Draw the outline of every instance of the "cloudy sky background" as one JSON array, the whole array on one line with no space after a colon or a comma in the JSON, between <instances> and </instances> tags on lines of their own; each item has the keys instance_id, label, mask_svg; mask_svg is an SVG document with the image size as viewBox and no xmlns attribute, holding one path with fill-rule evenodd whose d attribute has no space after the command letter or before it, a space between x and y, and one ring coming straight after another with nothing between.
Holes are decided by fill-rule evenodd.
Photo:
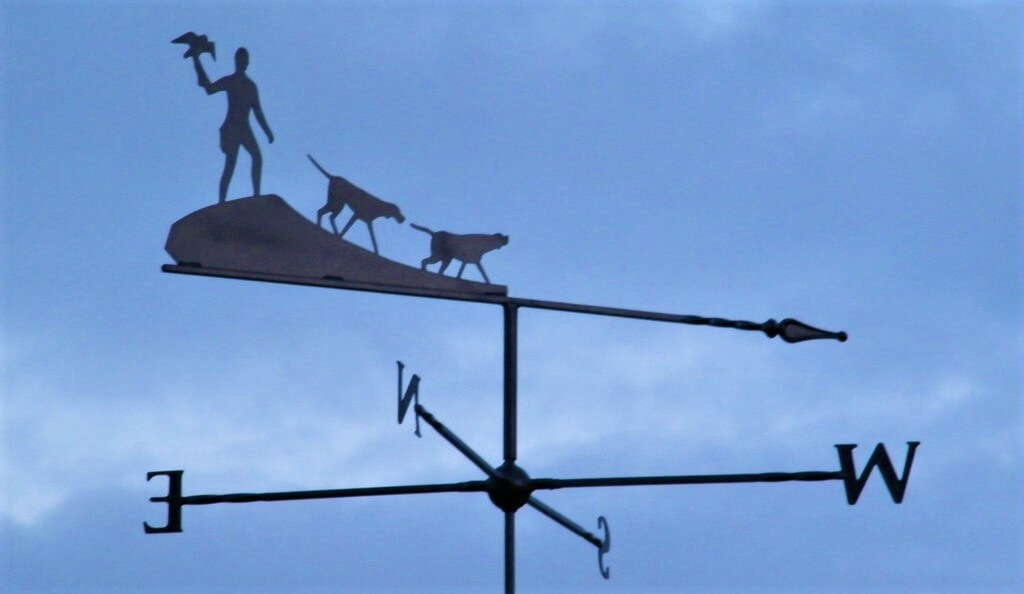
<instances>
[{"instance_id":1,"label":"cloudy sky background","mask_svg":"<svg viewBox=\"0 0 1024 594\"><path fill-rule=\"evenodd\" d=\"M528 508L518 514L518 582L521 592L751 591L800 592L1018 592L1024 585L1022 394L1023 9L1017 3L473 3L32 3L0 2L0 283L0 584L12 592L494 592L502 583L502 517L483 494L463 494L185 508L182 535L143 535L141 523L163 524L165 480L144 481L147 470L185 469L185 494L330 488L470 480L480 473L427 427L422 440L394 422L395 359L423 377L422 403L494 464L501 456L501 312L492 306L162 274L170 223L215 201L222 160L216 141L225 100L204 95L173 37L192 29L216 41L219 61L204 59L211 77L230 73L234 48L246 45L275 144L263 143L265 192L276 193L308 218L323 204L327 184L304 155L398 205L412 222L458 232L507 232L511 243L485 259L489 275L516 296L755 320L790 317L850 334L850 340L788 344L753 333L534 311L520 313L519 464L533 476L561 477L837 469L836 443L859 443L858 464L882 441L901 469L907 440L921 440L905 502L895 506L876 475L856 506L847 506L841 483L590 489L541 494L542 499L591 530L602 513L612 526L611 581L600 580L593 547ZM376 223L382 254L413 265L426 255L426 238L406 225ZM229 197L248 195L248 157L242 154ZM345 238L368 247L366 230L357 225Z\"/></svg>"}]
</instances>

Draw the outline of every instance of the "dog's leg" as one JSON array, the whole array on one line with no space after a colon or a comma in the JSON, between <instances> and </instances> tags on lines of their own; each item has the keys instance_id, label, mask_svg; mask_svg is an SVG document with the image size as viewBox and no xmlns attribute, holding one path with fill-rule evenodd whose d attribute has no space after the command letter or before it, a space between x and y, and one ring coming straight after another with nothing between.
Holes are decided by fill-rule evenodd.
<instances>
[{"instance_id":1,"label":"dog's leg","mask_svg":"<svg viewBox=\"0 0 1024 594\"><path fill-rule=\"evenodd\" d=\"M341 237L347 232L354 223L356 221L357 215L353 214L340 233L338 233L338 236Z\"/></svg>"},{"instance_id":2,"label":"dog's leg","mask_svg":"<svg viewBox=\"0 0 1024 594\"><path fill-rule=\"evenodd\" d=\"M367 224L369 231L374 251L375 254L379 255L378 246L375 237L374 231L372 225L372 221L367 221Z\"/></svg>"},{"instance_id":3,"label":"dog's leg","mask_svg":"<svg viewBox=\"0 0 1024 594\"><path fill-rule=\"evenodd\" d=\"M437 273L443 275L444 272L449 265L451 261L451 259L447 259L442 261L441 265Z\"/></svg>"},{"instance_id":4,"label":"dog's leg","mask_svg":"<svg viewBox=\"0 0 1024 594\"><path fill-rule=\"evenodd\" d=\"M321 228L322 218L325 214L331 213L330 219L333 227L333 220L337 215L337 211L332 211L332 210L329 204L321 208L317 212L317 226ZM335 234L337 231L335 227Z\"/></svg>"},{"instance_id":5,"label":"dog's leg","mask_svg":"<svg viewBox=\"0 0 1024 594\"><path fill-rule=\"evenodd\" d=\"M480 271L483 276L484 279L487 284L491 284L490 283L489 279L481 263L477 262L476 265Z\"/></svg>"},{"instance_id":6,"label":"dog's leg","mask_svg":"<svg viewBox=\"0 0 1024 594\"><path fill-rule=\"evenodd\" d=\"M461 278L462 275L466 266L466 262L463 261L460 267L458 274L457 274L456 278Z\"/></svg>"},{"instance_id":7,"label":"dog's leg","mask_svg":"<svg viewBox=\"0 0 1024 594\"><path fill-rule=\"evenodd\" d=\"M340 211L333 211L329 217L329 221L333 230L334 234L338 235L338 231L335 220L339 213L340 215Z\"/></svg>"}]
</instances>

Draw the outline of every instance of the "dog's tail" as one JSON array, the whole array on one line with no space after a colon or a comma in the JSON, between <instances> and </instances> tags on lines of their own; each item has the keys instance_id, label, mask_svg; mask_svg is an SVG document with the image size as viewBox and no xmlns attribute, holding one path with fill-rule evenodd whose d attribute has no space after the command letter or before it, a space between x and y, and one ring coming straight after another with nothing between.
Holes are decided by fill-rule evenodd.
<instances>
[{"instance_id":1,"label":"dog's tail","mask_svg":"<svg viewBox=\"0 0 1024 594\"><path fill-rule=\"evenodd\" d=\"M418 225L414 223L410 223L410 226L415 229L429 234L432 236L436 233L435 232L428 228Z\"/></svg>"},{"instance_id":2,"label":"dog's tail","mask_svg":"<svg viewBox=\"0 0 1024 594\"><path fill-rule=\"evenodd\" d=\"M331 179L332 175L325 170L311 155L307 154L307 156L317 169L319 169L322 174Z\"/></svg>"}]
</instances>

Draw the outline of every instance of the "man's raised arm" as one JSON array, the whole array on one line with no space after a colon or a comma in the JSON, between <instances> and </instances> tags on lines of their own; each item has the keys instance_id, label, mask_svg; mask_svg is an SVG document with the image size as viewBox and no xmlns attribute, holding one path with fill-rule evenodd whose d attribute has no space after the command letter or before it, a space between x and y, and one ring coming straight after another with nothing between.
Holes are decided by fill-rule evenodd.
<instances>
[{"instance_id":1,"label":"man's raised arm","mask_svg":"<svg viewBox=\"0 0 1024 594\"><path fill-rule=\"evenodd\" d=\"M193 55L192 57L197 76L199 86L203 87L207 94L212 94L221 90L223 90L210 81L199 59L199 55Z\"/></svg>"}]
</instances>

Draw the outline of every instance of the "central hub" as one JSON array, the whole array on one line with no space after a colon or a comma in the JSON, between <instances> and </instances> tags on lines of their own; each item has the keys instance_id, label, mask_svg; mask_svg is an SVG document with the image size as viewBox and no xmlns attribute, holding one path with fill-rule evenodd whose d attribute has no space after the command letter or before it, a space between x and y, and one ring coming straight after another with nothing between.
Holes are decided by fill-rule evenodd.
<instances>
[{"instance_id":1,"label":"central hub","mask_svg":"<svg viewBox=\"0 0 1024 594\"><path fill-rule=\"evenodd\" d=\"M495 469L496 476L487 480L487 493L493 503L500 509L506 512L514 512L526 504L533 490L530 478L524 471L513 463L507 461Z\"/></svg>"}]
</instances>

